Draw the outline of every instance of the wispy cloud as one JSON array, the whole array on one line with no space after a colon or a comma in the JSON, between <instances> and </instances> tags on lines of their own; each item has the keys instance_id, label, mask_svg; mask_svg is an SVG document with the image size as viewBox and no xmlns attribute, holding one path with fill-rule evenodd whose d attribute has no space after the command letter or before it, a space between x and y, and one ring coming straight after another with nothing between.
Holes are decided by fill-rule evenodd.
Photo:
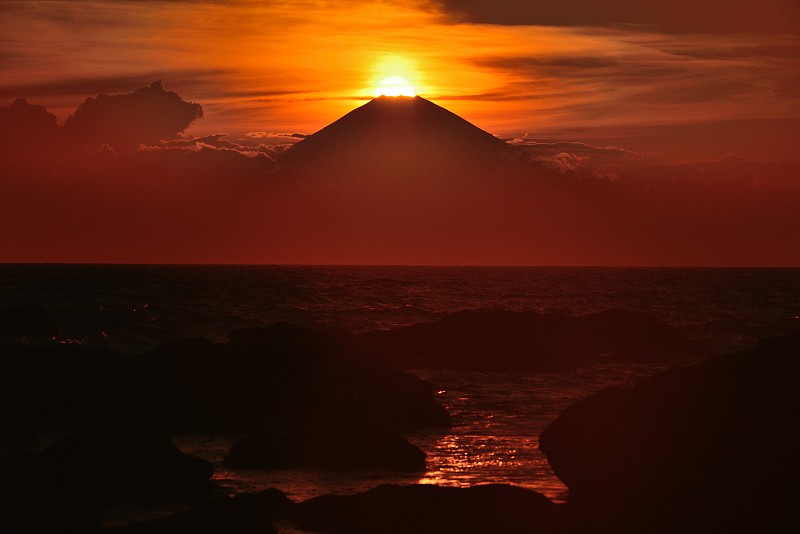
<instances>
[{"instance_id":1,"label":"wispy cloud","mask_svg":"<svg viewBox=\"0 0 800 534\"><path fill-rule=\"evenodd\" d=\"M703 46L695 49L696 40L680 37L652 37L614 32L613 36L622 45L612 53L604 49L567 54L544 51L525 54L509 54L474 59L478 66L499 72L498 78L508 80L503 89L492 94L498 99L518 98L538 101L542 111L555 114L570 122L605 120L611 123L634 122L671 122L678 118L689 121L736 117L793 116L800 107L800 93L797 89L800 75L800 55L792 55L792 51L800 49L800 38L781 37L770 43L768 36L759 44L753 43L751 38L705 37Z\"/></svg>"},{"instance_id":2,"label":"wispy cloud","mask_svg":"<svg viewBox=\"0 0 800 534\"><path fill-rule=\"evenodd\" d=\"M165 71L150 71L127 76L99 76L65 79L57 79L35 83L10 85L0 84L0 98L68 96L84 98L88 96L104 93L124 93L149 84L156 80L167 80L170 84L185 85L199 83L222 75L225 71L219 69L190 71L173 69Z\"/></svg>"},{"instance_id":3,"label":"wispy cloud","mask_svg":"<svg viewBox=\"0 0 800 534\"><path fill-rule=\"evenodd\" d=\"M691 33L775 33L800 34L800 9L794 0L765 0L758 2L719 0L707 0L701 3L693 0L674 0L668 3L652 1L630 0L609 0L601 2L593 0L563 0L556 2L545 0L531 0L523 2L512 0L497 0L490 2L479 0L434 0L442 11L456 21L467 21L486 24L507 25L598 26L614 26L631 25L642 29L660 32Z\"/></svg>"},{"instance_id":4,"label":"wispy cloud","mask_svg":"<svg viewBox=\"0 0 800 534\"><path fill-rule=\"evenodd\" d=\"M766 0L765 4L747 2L699 4L683 0L669 4L623 0L607 2L568 0L564 3L460 0L405 2L374 0L318 2L312 0L156 2L78 0L69 2L0 2L0 61L4 62L0 96L9 99L24 95L63 118L88 95L131 91L158 78L189 100L203 103L206 120L188 129L193 136L222 131L243 135L252 131L316 131L370 98L379 79L392 73L408 77L420 95L441 103L490 132L505 135L557 128L630 125L796 116L800 105L800 35L782 30L796 20L798 5L790 0Z\"/></svg>"}]
</instances>

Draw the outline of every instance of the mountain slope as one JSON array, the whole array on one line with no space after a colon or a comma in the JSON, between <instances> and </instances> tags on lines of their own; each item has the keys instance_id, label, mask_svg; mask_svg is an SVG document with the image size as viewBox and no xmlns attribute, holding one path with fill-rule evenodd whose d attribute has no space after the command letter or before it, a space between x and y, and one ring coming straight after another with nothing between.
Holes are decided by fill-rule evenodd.
<instances>
[{"instance_id":1,"label":"mountain slope","mask_svg":"<svg viewBox=\"0 0 800 534\"><path fill-rule=\"evenodd\" d=\"M406 169L448 166L496 161L510 148L506 143L433 102L418 97L379 97L350 112L331 124L288 149L281 158L284 163L300 166L332 166L338 168L351 168L399 166Z\"/></svg>"}]
</instances>

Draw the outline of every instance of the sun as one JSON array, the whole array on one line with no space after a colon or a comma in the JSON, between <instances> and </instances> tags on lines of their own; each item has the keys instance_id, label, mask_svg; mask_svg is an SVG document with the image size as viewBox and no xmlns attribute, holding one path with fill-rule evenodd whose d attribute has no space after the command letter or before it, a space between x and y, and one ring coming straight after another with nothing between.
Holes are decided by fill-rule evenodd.
<instances>
[{"instance_id":1,"label":"sun","mask_svg":"<svg viewBox=\"0 0 800 534\"><path fill-rule=\"evenodd\" d=\"M396 97L400 96L413 97L416 95L414 88L405 78L398 76L390 76L381 80L375 91L375 97L386 96Z\"/></svg>"}]
</instances>

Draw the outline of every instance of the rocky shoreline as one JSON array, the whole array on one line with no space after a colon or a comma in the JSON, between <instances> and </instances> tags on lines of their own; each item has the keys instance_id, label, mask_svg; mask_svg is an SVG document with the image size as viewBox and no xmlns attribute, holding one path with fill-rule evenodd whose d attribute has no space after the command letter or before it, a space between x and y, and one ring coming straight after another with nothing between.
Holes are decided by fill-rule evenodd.
<instances>
[{"instance_id":1,"label":"rocky shoreline","mask_svg":"<svg viewBox=\"0 0 800 534\"><path fill-rule=\"evenodd\" d=\"M5 495L1 525L12 532L72 531L89 532L272 532L276 523L314 532L727 532L742 527L751 531L792 532L798 527L796 481L800 426L793 407L800 405L800 331L766 341L738 354L717 356L666 371L627 387L611 387L566 409L541 435L540 446L554 470L570 489L569 502L557 505L535 491L502 484L457 488L428 485L385 485L354 495L321 497L294 503L278 490L214 497L210 463L181 452L169 441L169 434L200 433L238 435L225 463L239 468L278 469L300 465L323 469L384 469L415 472L425 469L425 454L401 437L403 431L449 425L447 411L435 401L432 385L399 370L425 363L474 369L492 341L504 358L485 359L494 368L538 370L578 365L587 358L674 358L676 364L697 353L679 333L647 316L618 311L573 318L522 313L485 311L454 314L437 323L360 336L341 331L318 331L282 324L234 332L227 343L183 339L131 358L71 346L39 349L21 344L2 346L5 369L3 389L4 449L25 447L42 431L68 432L63 439L39 451L15 450L0 457ZM192 499L198 505L168 517L121 527L102 527L105 506L168 498Z\"/></svg>"}]
</instances>

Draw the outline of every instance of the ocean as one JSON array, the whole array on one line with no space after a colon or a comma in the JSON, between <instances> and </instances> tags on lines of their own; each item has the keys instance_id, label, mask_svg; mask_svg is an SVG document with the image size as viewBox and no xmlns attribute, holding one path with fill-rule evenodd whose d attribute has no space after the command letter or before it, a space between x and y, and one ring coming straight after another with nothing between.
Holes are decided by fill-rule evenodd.
<instances>
[{"instance_id":1,"label":"ocean","mask_svg":"<svg viewBox=\"0 0 800 534\"><path fill-rule=\"evenodd\" d=\"M781 334L800 327L800 269L618 268L530 267L250 266L28 265L0 265L0 306L39 305L60 332L52 339L27 341L39 345L73 343L133 355L178 338L205 337L222 343L233 330L283 321L316 328L340 327L357 333L434 321L455 311L481 309L553 311L576 315L612 309L647 312L679 329L711 353L737 352L764 337ZM413 371L435 385L438 399L452 415L453 429L413 433L406 437L427 453L427 471L413 475L369 472L339 473L298 469L273 472L225 469L221 461L233 439L214 436L174 436L175 443L184 450L212 460L216 467L214 478L223 491L236 492L278 487L296 501L327 493L348 493L367 489L382 483L431 483L463 486L484 483L507 482L539 491L556 501L564 500L566 488L553 474L538 448L538 435L563 408L604 387L629 382L664 368L665 363L629 364L597 363L558 373L493 373L432 369ZM111 513L111 522L165 512L162 504L151 510L121 509Z\"/></svg>"}]
</instances>

